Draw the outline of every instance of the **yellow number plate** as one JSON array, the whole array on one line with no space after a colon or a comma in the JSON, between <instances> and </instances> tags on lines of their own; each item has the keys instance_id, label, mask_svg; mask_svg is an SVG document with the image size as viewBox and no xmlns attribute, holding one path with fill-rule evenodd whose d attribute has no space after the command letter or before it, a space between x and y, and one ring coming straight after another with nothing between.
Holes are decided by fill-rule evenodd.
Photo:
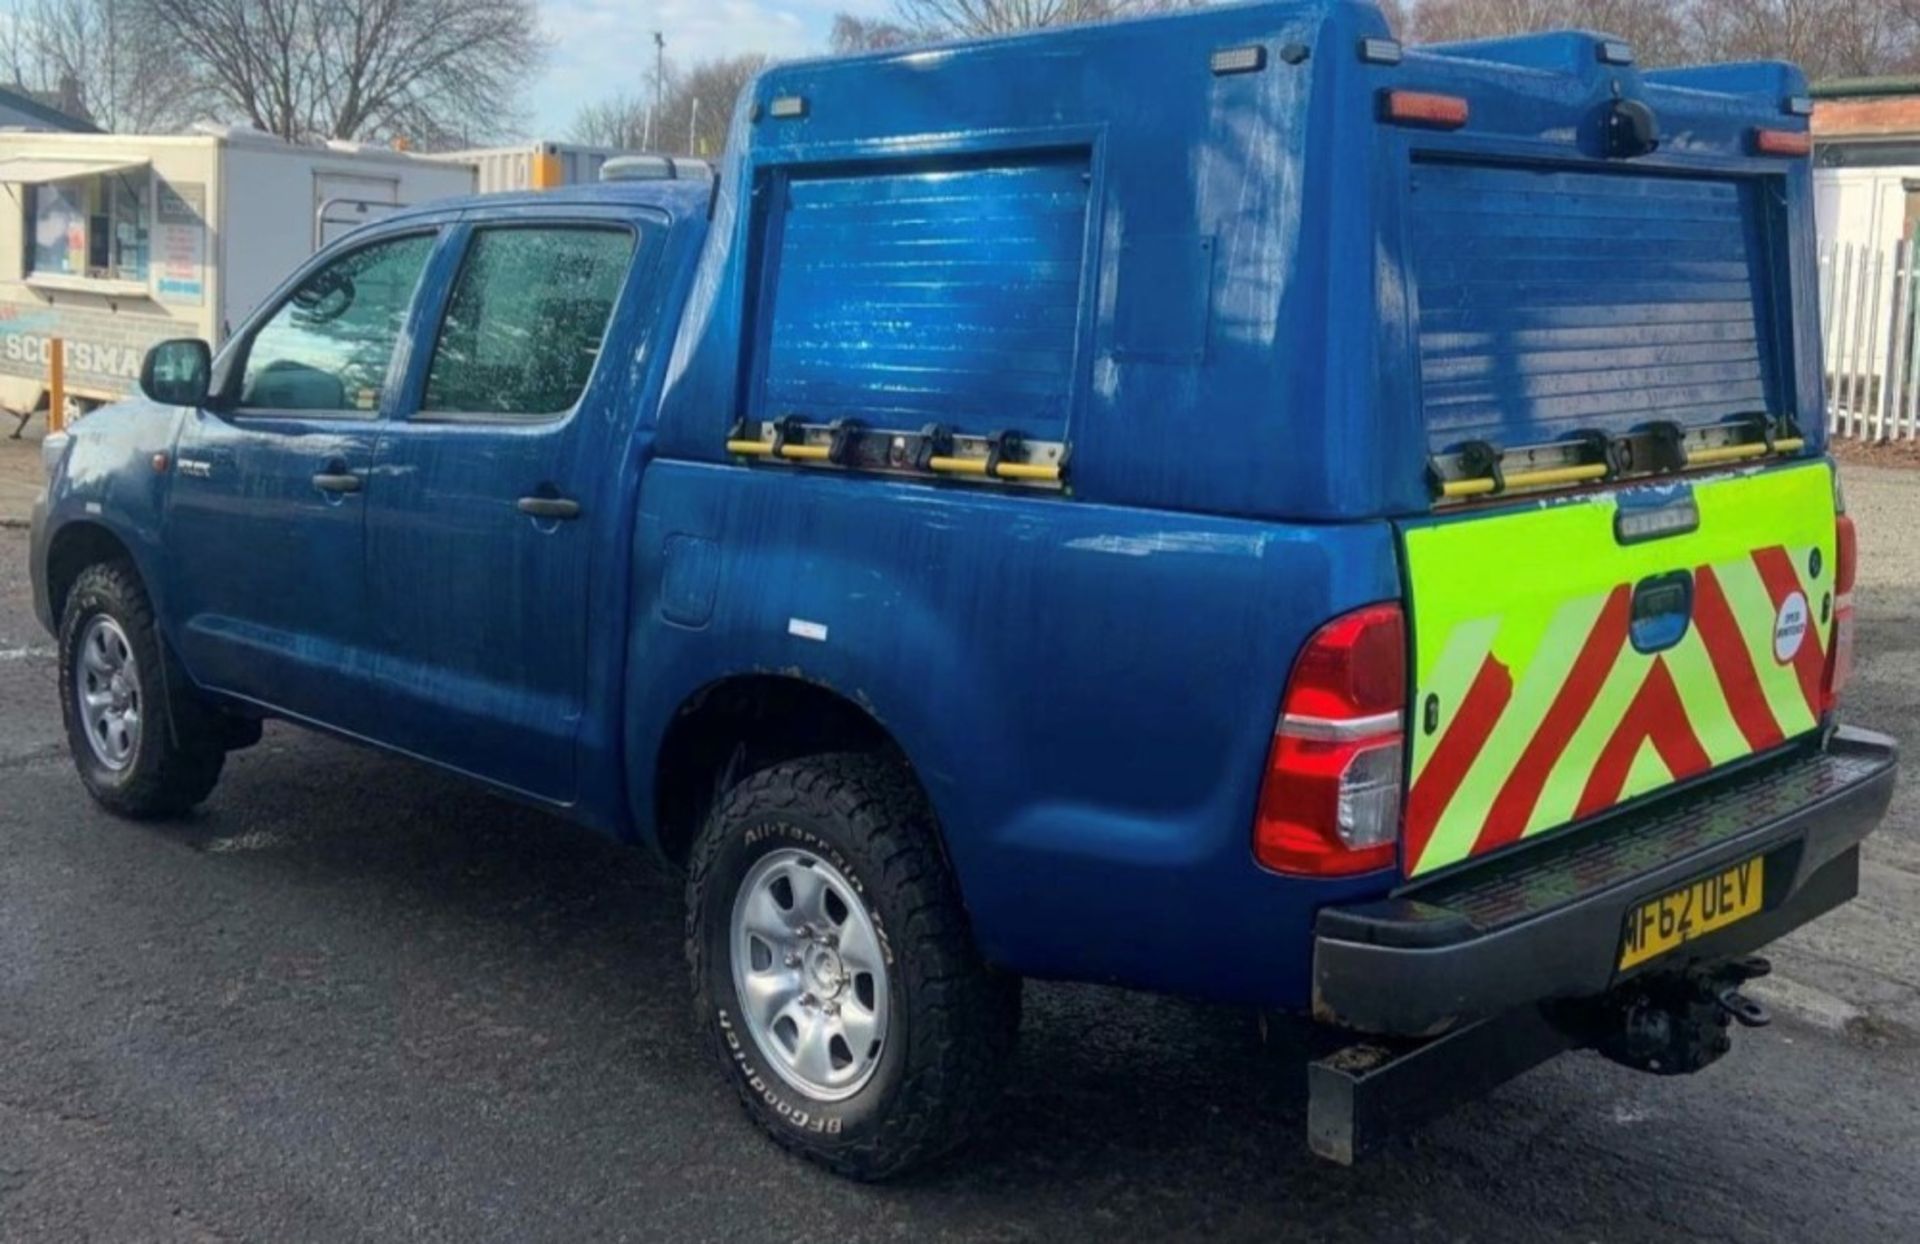
<instances>
[{"instance_id":1,"label":"yellow number plate","mask_svg":"<svg viewBox=\"0 0 1920 1244\"><path fill-rule=\"evenodd\" d=\"M1759 913L1763 904L1764 861L1757 857L1641 905L1629 914L1619 965L1623 971L1676 949L1686 943Z\"/></svg>"}]
</instances>

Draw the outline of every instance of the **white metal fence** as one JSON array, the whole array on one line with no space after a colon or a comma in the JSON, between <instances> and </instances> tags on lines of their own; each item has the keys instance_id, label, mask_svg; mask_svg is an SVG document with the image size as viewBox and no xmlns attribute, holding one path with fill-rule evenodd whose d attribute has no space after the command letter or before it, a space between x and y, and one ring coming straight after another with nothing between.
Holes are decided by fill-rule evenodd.
<instances>
[{"instance_id":1,"label":"white metal fence","mask_svg":"<svg viewBox=\"0 0 1920 1244\"><path fill-rule=\"evenodd\" d=\"M1920 435L1920 247L1901 242L1889 250L1848 243L1823 246L1820 259L1820 304L1823 326L1830 429L1835 435L1864 440L1912 439Z\"/></svg>"}]
</instances>

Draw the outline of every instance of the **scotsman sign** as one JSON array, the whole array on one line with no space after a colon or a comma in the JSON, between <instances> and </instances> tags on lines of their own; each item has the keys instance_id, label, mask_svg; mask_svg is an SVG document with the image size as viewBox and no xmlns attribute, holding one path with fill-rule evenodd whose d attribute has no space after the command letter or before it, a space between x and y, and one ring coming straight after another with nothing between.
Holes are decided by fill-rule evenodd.
<instances>
[{"instance_id":1,"label":"scotsman sign","mask_svg":"<svg viewBox=\"0 0 1920 1244\"><path fill-rule=\"evenodd\" d=\"M107 394L129 393L136 383L144 353L154 342L180 334L179 324L170 317L63 307L56 312L45 306L0 302L0 373L35 380L47 377L51 339L56 332L66 340L65 367L70 381Z\"/></svg>"}]
</instances>

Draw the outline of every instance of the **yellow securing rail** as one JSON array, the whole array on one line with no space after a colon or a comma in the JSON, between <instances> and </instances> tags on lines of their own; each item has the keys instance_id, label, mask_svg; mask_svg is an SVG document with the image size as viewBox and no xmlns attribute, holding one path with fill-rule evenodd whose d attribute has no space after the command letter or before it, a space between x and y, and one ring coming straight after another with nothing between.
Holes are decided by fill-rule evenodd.
<instances>
[{"instance_id":1,"label":"yellow securing rail","mask_svg":"<svg viewBox=\"0 0 1920 1244\"><path fill-rule=\"evenodd\" d=\"M768 424L736 423L723 445L728 455L765 460L785 460L838 468L924 476L929 474L1064 488L1068 447L1058 443L1029 441L1012 431L986 436L953 433L934 425L915 432L870 428L846 420L823 426L803 424L795 417Z\"/></svg>"},{"instance_id":2,"label":"yellow securing rail","mask_svg":"<svg viewBox=\"0 0 1920 1244\"><path fill-rule=\"evenodd\" d=\"M1508 490L1590 481L1605 478L1609 468L1603 464L1587 464L1505 475L1505 485ZM1442 492L1445 497L1465 497L1492 494L1496 488L1496 481L1489 477L1444 482Z\"/></svg>"},{"instance_id":3,"label":"yellow securing rail","mask_svg":"<svg viewBox=\"0 0 1920 1244\"><path fill-rule=\"evenodd\" d=\"M1057 482L1061 477L1061 469L1056 465L1013 463L1003 461L995 465L992 475L997 478ZM927 459L927 468L936 472L984 476L989 476L987 459L934 456Z\"/></svg>"},{"instance_id":4,"label":"yellow securing rail","mask_svg":"<svg viewBox=\"0 0 1920 1244\"><path fill-rule=\"evenodd\" d=\"M831 452L830 446L788 443L778 446L777 456L790 460L815 461L829 461ZM725 443L726 451L733 455L768 457L776 456L776 447L774 442L731 439Z\"/></svg>"},{"instance_id":5,"label":"yellow securing rail","mask_svg":"<svg viewBox=\"0 0 1920 1244\"><path fill-rule=\"evenodd\" d=\"M1764 443L1748 443L1707 448L1689 452L1687 459L1689 465L1703 465L1762 457L1772 453L1793 453L1804 447L1804 438L1780 438L1770 447Z\"/></svg>"},{"instance_id":6,"label":"yellow securing rail","mask_svg":"<svg viewBox=\"0 0 1920 1244\"><path fill-rule=\"evenodd\" d=\"M1805 447L1804 437L1784 437L1771 442L1752 442L1694 449L1687 453L1685 464L1690 467L1756 459L1775 454L1791 454ZM1609 476L1610 468L1604 463L1589 463L1504 474L1504 491L1514 491L1601 480ZM1439 487L1443 498L1467 498L1494 494L1501 487L1492 476L1443 481Z\"/></svg>"}]
</instances>

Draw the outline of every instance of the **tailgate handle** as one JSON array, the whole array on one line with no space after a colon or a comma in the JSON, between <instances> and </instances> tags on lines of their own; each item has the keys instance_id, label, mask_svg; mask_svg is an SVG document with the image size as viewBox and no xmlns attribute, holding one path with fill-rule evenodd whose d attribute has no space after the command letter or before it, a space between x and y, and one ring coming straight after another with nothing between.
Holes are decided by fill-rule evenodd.
<instances>
[{"instance_id":1,"label":"tailgate handle","mask_svg":"<svg viewBox=\"0 0 1920 1244\"><path fill-rule=\"evenodd\" d=\"M1636 585L1632 598L1630 618L1630 635L1634 648L1643 654L1653 654L1673 647L1684 637L1690 624L1693 595L1693 580L1690 572L1683 570L1647 578Z\"/></svg>"}]
</instances>

